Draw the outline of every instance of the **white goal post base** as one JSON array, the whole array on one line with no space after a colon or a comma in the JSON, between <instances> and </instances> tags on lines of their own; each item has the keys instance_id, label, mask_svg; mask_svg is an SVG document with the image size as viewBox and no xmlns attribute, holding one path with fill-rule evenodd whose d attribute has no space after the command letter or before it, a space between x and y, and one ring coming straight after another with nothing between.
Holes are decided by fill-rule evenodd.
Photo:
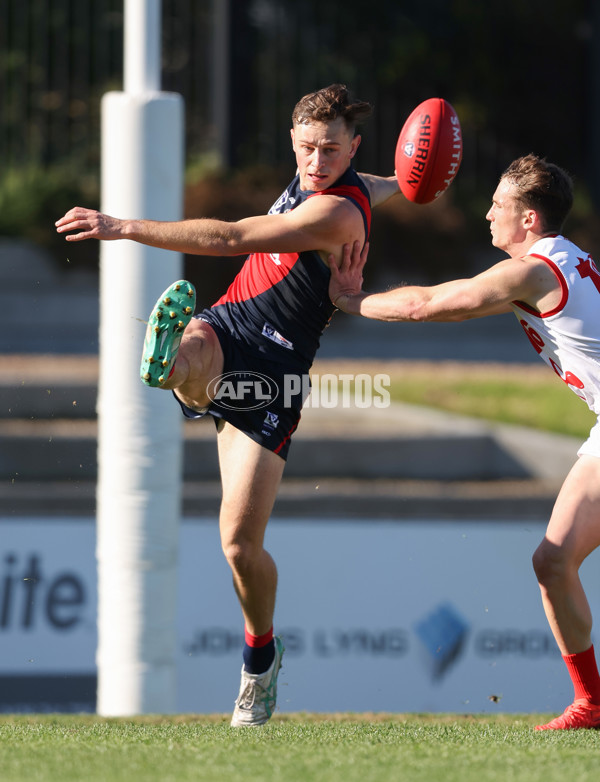
<instances>
[{"instance_id":1,"label":"white goal post base","mask_svg":"<svg viewBox=\"0 0 600 782\"><path fill-rule=\"evenodd\" d=\"M107 717L173 712L175 703L176 583L181 492L182 432L181 415L169 392L148 388L140 381L139 368L147 318L158 296L173 281L182 277L182 256L121 240L101 243L100 286L100 360L98 416L97 562L98 568L98 713ZM183 168L183 101L179 95L168 93L131 94L115 92L104 95L102 106L102 211L117 217L177 220L182 218Z\"/></svg>"}]
</instances>

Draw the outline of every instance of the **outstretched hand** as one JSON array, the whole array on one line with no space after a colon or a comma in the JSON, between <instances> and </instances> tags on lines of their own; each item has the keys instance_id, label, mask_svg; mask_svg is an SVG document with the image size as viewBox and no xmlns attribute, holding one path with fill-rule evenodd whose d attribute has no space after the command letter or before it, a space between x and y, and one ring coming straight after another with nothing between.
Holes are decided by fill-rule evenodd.
<instances>
[{"instance_id":1,"label":"outstretched hand","mask_svg":"<svg viewBox=\"0 0 600 782\"><path fill-rule=\"evenodd\" d=\"M66 241L78 241L93 238L100 240L109 240L123 238L122 227L123 221L94 210L75 206L54 224L58 233L65 233L71 231L77 231L77 233L65 236Z\"/></svg>"},{"instance_id":2,"label":"outstretched hand","mask_svg":"<svg viewBox=\"0 0 600 782\"><path fill-rule=\"evenodd\" d=\"M346 243L343 247L342 259L339 267L337 266L333 255L329 255L329 265L331 272L331 277L329 287L329 295L333 304L340 309L345 310L346 297L358 294L362 291L363 277L362 271L367 260L369 248L368 241L361 250L360 241L356 241L351 245Z\"/></svg>"}]
</instances>

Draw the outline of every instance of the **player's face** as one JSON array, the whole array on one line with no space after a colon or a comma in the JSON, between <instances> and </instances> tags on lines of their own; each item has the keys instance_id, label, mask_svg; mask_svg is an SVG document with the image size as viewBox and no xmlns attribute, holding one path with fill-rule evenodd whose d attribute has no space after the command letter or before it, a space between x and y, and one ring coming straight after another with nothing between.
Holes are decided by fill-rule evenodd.
<instances>
[{"instance_id":1,"label":"player's face","mask_svg":"<svg viewBox=\"0 0 600 782\"><path fill-rule=\"evenodd\" d=\"M343 119L339 118L329 123L316 122L311 124L296 124L291 130L292 142L300 177L300 186L301 190L321 191L331 186L346 170L355 154L360 142L360 136L352 136Z\"/></svg>"},{"instance_id":2,"label":"player's face","mask_svg":"<svg viewBox=\"0 0 600 782\"><path fill-rule=\"evenodd\" d=\"M517 186L513 183L506 180L501 180L493 196L492 205L486 216L490 224L493 245L510 253L510 248L520 244L525 238L527 234L525 226L525 212L522 207L518 205L515 199L515 191Z\"/></svg>"}]
</instances>

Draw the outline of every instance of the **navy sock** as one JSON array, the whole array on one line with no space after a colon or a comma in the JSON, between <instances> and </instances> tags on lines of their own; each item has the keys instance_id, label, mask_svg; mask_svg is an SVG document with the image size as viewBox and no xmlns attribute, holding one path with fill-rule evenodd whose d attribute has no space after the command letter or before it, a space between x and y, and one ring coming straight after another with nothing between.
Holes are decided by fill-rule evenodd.
<instances>
[{"instance_id":1,"label":"navy sock","mask_svg":"<svg viewBox=\"0 0 600 782\"><path fill-rule=\"evenodd\" d=\"M243 654L244 667L247 673L254 674L261 674L267 671L272 664L275 654L274 640L272 638L265 646L255 647L249 645L245 642Z\"/></svg>"}]
</instances>

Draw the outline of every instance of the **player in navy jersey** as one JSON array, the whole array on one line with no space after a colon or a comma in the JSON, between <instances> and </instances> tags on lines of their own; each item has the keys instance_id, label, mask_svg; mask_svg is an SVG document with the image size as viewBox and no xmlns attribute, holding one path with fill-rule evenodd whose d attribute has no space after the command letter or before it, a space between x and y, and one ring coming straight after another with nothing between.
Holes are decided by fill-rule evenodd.
<instances>
[{"instance_id":1,"label":"player in navy jersey","mask_svg":"<svg viewBox=\"0 0 600 782\"><path fill-rule=\"evenodd\" d=\"M493 244L510 256L472 279L457 280L430 287L408 286L377 294L362 293L362 268L368 252L355 243L352 256L346 246L340 274L336 258L332 258L331 298L343 311L381 320L398 321L456 321L513 311L536 352L599 418L578 453L579 457L567 476L556 501L545 536L532 558L546 616L573 683L574 701L562 714L536 730L600 729L600 679L592 641L592 615L578 572L582 563L600 544L600 272L589 254L561 235L562 226L571 208L573 197L571 179L562 169L532 154L514 161L502 175L488 213Z\"/></svg>"},{"instance_id":2,"label":"player in navy jersey","mask_svg":"<svg viewBox=\"0 0 600 782\"><path fill-rule=\"evenodd\" d=\"M400 192L395 178L356 174L351 165L361 140L355 127L372 113L370 104L351 100L345 85L335 84L303 97L293 110L291 137L297 165L297 176L267 214L230 223L209 218L170 222L120 219L76 206L55 224L70 242L88 239L129 239L148 245L189 254L232 256L249 253L246 263L224 296L212 307L192 318L195 300L193 287L184 281L175 282L161 297L151 315L142 360L141 378L146 384L173 391L188 418L212 414L217 423L217 439L223 492L220 516L221 541L244 617L246 641L241 685L231 724L255 726L268 721L276 704L276 684L284 647L272 631L277 579L276 565L263 545L265 530L275 500L291 438L299 419L306 386L291 382L309 372L322 333L334 310L328 295L329 278L328 257L341 261L343 244L356 241L363 245L369 237L371 208Z\"/></svg>"}]
</instances>

